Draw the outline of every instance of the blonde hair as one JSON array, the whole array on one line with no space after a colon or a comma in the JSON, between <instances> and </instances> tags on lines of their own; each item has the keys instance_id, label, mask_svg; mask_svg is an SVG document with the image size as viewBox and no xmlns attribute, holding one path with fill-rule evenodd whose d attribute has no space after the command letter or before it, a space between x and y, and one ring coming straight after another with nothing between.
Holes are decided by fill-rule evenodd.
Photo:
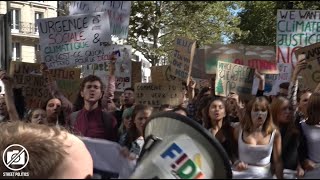
<instances>
[{"instance_id":1,"label":"blonde hair","mask_svg":"<svg viewBox=\"0 0 320 180\"><path fill-rule=\"evenodd\" d=\"M24 172L29 172L29 178L37 179L40 178L48 178L52 176L56 169L63 162L64 158L67 153L64 149L64 140L67 136L64 136L63 132L67 132L55 127L51 127L44 125L31 123L27 123L18 121L9 122L0 124L0 151L2 155L5 149L9 146L13 144L17 144L21 145L27 149L29 156L29 161L26 167L20 170ZM11 171L5 167L3 163L0 163L0 172ZM22 177L12 177L15 178L24 178Z\"/></svg>"},{"instance_id":2,"label":"blonde hair","mask_svg":"<svg viewBox=\"0 0 320 180\"><path fill-rule=\"evenodd\" d=\"M264 97L263 96L261 97L256 97L247 104L246 108L246 112L243 120L241 121L240 121L242 129L245 131L250 133L251 132L255 129L253 129L253 124L251 116L251 112L253 108L256 103L262 103L266 106L268 114L266 120L263 125L262 131L267 134L271 134L276 127L275 126L272 119L271 111L268 100Z\"/></svg>"},{"instance_id":3,"label":"blonde hair","mask_svg":"<svg viewBox=\"0 0 320 180\"><path fill-rule=\"evenodd\" d=\"M320 93L318 92L316 92L311 95L307 105L307 116L308 118L306 122L309 125L314 125L319 124L320 120L320 110L319 112L320 104Z\"/></svg>"}]
</instances>

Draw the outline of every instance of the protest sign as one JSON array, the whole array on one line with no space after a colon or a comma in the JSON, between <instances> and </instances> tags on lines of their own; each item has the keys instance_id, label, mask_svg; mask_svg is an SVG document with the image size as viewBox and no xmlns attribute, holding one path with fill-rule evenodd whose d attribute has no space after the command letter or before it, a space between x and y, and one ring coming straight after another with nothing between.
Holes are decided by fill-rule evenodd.
<instances>
[{"instance_id":1,"label":"protest sign","mask_svg":"<svg viewBox=\"0 0 320 180\"><path fill-rule=\"evenodd\" d=\"M183 102L184 93L181 93L184 91L184 87L180 81L174 82L176 81L172 81L170 82L163 82L143 83L139 83L135 84L135 99L138 104L144 104L149 105L155 107L159 107L163 104L169 104L173 106L177 106Z\"/></svg>"},{"instance_id":2,"label":"protest sign","mask_svg":"<svg viewBox=\"0 0 320 180\"><path fill-rule=\"evenodd\" d=\"M137 83L140 83L142 79L142 71L141 73L142 62L136 62L132 61L132 78L131 87L135 87L133 86Z\"/></svg>"},{"instance_id":3,"label":"protest sign","mask_svg":"<svg viewBox=\"0 0 320 180\"><path fill-rule=\"evenodd\" d=\"M207 74L206 75L205 68L205 56L206 48L208 47L204 47L200 49L196 49L192 65L192 69L191 74L192 78L206 79L210 79L211 75Z\"/></svg>"},{"instance_id":4,"label":"protest sign","mask_svg":"<svg viewBox=\"0 0 320 180\"><path fill-rule=\"evenodd\" d=\"M243 95L244 98L247 97L249 98L251 94L254 75L254 69L253 69L249 67L237 64L218 61L217 71L215 85L215 94L219 96L223 96L226 97L230 92L234 92L240 95Z\"/></svg>"},{"instance_id":5,"label":"protest sign","mask_svg":"<svg viewBox=\"0 0 320 180\"><path fill-rule=\"evenodd\" d=\"M319 65L320 59L320 43L316 43L308 46L306 46L295 51L295 54L298 59L298 55L305 54L305 56L307 64L308 64L306 69L302 70L301 75L302 75L306 85L311 89L313 90L316 88L320 81L320 73L319 68L320 70L320 63Z\"/></svg>"},{"instance_id":6,"label":"protest sign","mask_svg":"<svg viewBox=\"0 0 320 180\"><path fill-rule=\"evenodd\" d=\"M59 89L70 102L75 102L78 96L78 93L80 88L80 84L82 80L80 79L76 79L72 80L68 79L57 79L57 84L59 88Z\"/></svg>"},{"instance_id":7,"label":"protest sign","mask_svg":"<svg viewBox=\"0 0 320 180\"><path fill-rule=\"evenodd\" d=\"M251 67L256 69L265 74L275 74L279 73L277 67L275 59L275 52L274 47L270 46L250 46L239 44L224 45L222 44L215 44L211 47L207 47L204 51L205 55L204 56L206 64L206 72L209 74L215 74L216 72L217 62L220 61L233 63Z\"/></svg>"},{"instance_id":8,"label":"protest sign","mask_svg":"<svg viewBox=\"0 0 320 180\"><path fill-rule=\"evenodd\" d=\"M131 9L131 1L72 1L69 7L69 14L71 15L82 14L90 14L96 12L107 12L110 20L110 27L112 35L118 36L120 38L127 38L130 15Z\"/></svg>"},{"instance_id":9,"label":"protest sign","mask_svg":"<svg viewBox=\"0 0 320 180\"><path fill-rule=\"evenodd\" d=\"M125 88L131 87L131 83L132 63L131 64L132 52L131 54L132 49L131 46L126 45L124 46L119 46L119 50L114 52L116 52L114 57L113 55L115 63L116 91L117 91L123 92ZM82 67L83 78L91 74L100 77L104 84L106 85L108 84L108 80L110 73L109 69L111 61L105 61L107 62L99 63L89 64Z\"/></svg>"},{"instance_id":10,"label":"protest sign","mask_svg":"<svg viewBox=\"0 0 320 180\"><path fill-rule=\"evenodd\" d=\"M200 89L200 90L205 87L210 87L210 81L207 79L193 78L193 79L196 83L196 88Z\"/></svg>"},{"instance_id":11,"label":"protest sign","mask_svg":"<svg viewBox=\"0 0 320 180\"><path fill-rule=\"evenodd\" d=\"M270 96L271 95L277 95L277 94L279 91L279 87L281 83L290 82L291 75L292 71L292 64L286 63L278 63L277 66L278 66L279 74L269 74L265 75L265 88L264 95ZM254 79L252 90L252 94L256 95L259 84L259 79L255 78Z\"/></svg>"},{"instance_id":12,"label":"protest sign","mask_svg":"<svg viewBox=\"0 0 320 180\"><path fill-rule=\"evenodd\" d=\"M277 38L276 42L277 46L276 55L277 62L282 63L291 63L294 67L297 61L294 55L295 50L301 47L307 46L315 43L320 42L320 10L278 10L277 15Z\"/></svg>"},{"instance_id":13,"label":"protest sign","mask_svg":"<svg viewBox=\"0 0 320 180\"><path fill-rule=\"evenodd\" d=\"M63 16L55 18L40 19L36 20L39 27L39 31L41 51L41 61L45 63L51 69L96 63L103 62L111 59L111 57L115 51L119 50L120 46L115 45L111 45L111 38L108 15L105 11L105 13L96 13L83 15L67 16Z\"/></svg>"},{"instance_id":14,"label":"protest sign","mask_svg":"<svg viewBox=\"0 0 320 180\"><path fill-rule=\"evenodd\" d=\"M29 108L36 108L45 101L52 97L47 87L47 83L45 79L40 72L40 64L30 63L11 61L10 70L9 74L13 77L17 88L22 88L22 93L26 100L26 106ZM52 77L58 81L61 79L79 80L80 76L80 69L72 68L70 69L61 69L49 70ZM63 87L59 89L63 92L64 91ZM79 85L73 88L79 88ZM72 96L64 94L67 97Z\"/></svg>"},{"instance_id":15,"label":"protest sign","mask_svg":"<svg viewBox=\"0 0 320 180\"><path fill-rule=\"evenodd\" d=\"M175 49L173 53L173 60L171 64L170 63L171 74L175 77L182 80L183 81L188 82L191 74L192 64L196 46L196 42L192 40L179 37L175 39Z\"/></svg>"},{"instance_id":16,"label":"protest sign","mask_svg":"<svg viewBox=\"0 0 320 180\"><path fill-rule=\"evenodd\" d=\"M176 80L176 77L172 76L171 72L170 65L167 65L163 66L153 66L149 69L151 69L151 76L152 82L163 82Z\"/></svg>"}]
</instances>

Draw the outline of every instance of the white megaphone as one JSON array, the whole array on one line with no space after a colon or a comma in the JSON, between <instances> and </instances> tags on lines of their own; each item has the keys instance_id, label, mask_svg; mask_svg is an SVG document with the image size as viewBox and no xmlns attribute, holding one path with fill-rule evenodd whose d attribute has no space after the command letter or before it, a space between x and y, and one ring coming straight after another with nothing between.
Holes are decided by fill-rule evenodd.
<instances>
[{"instance_id":1,"label":"white megaphone","mask_svg":"<svg viewBox=\"0 0 320 180\"><path fill-rule=\"evenodd\" d=\"M201 126L190 118L171 112L163 112L152 116L146 126L144 132L145 143L142 150L136 169L130 177L132 179L183 179L205 179L220 178L224 179L228 178L232 178L231 166L229 162L228 157L221 144L215 139Z\"/></svg>"}]
</instances>

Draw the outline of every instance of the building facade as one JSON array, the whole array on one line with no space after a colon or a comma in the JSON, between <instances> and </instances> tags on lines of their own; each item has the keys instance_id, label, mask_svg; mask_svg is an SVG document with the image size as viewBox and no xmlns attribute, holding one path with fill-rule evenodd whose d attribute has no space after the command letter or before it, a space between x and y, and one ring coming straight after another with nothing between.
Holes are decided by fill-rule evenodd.
<instances>
[{"instance_id":1,"label":"building facade","mask_svg":"<svg viewBox=\"0 0 320 180\"><path fill-rule=\"evenodd\" d=\"M39 37L38 28L35 23L36 19L45 18L57 17L57 11L58 1L0 1L0 14L5 14L8 12L7 7L9 7L11 11L11 25L12 47L12 60L17 61L28 62L33 63L37 61L36 55L40 48L39 43Z\"/></svg>"}]
</instances>

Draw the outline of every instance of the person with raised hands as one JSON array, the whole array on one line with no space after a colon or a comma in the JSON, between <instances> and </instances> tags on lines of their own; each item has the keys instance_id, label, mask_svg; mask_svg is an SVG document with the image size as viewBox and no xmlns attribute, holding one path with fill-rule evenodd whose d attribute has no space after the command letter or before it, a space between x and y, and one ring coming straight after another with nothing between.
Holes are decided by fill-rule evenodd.
<instances>
[{"instance_id":1,"label":"person with raised hands","mask_svg":"<svg viewBox=\"0 0 320 180\"><path fill-rule=\"evenodd\" d=\"M2 80L5 89L5 93L4 97L0 97L0 112L2 117L2 122L11 121L20 120L15 104L14 99L13 86L14 88L14 79L7 75L6 71L2 70L0 72L0 80Z\"/></svg>"}]
</instances>

